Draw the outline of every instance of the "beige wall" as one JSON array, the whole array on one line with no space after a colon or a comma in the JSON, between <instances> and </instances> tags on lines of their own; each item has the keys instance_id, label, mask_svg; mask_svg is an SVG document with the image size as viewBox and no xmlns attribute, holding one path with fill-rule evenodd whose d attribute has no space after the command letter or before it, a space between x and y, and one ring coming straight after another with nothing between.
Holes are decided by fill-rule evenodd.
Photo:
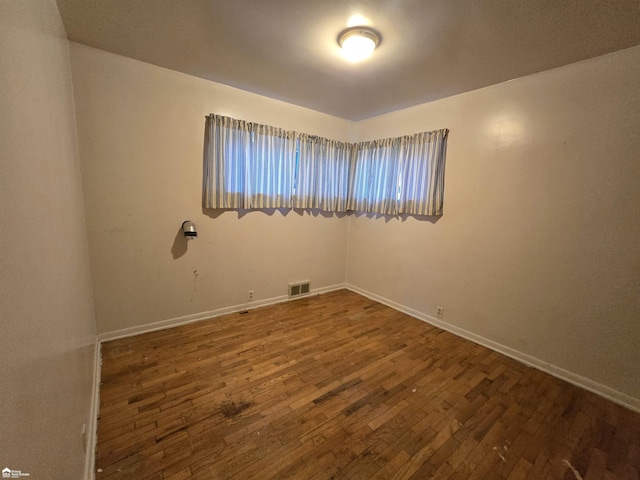
<instances>
[{"instance_id":1,"label":"beige wall","mask_svg":"<svg viewBox=\"0 0 640 480\"><path fill-rule=\"evenodd\" d=\"M549 364L633 397L624 399L640 407L640 222L638 218L640 199L640 46L616 53L357 123L355 136L359 140L391 136L446 127L451 130L448 143L444 216L435 223L410 218L405 221L350 216L347 282L353 285L434 318L437 304L445 307L444 322Z\"/></svg>"},{"instance_id":2,"label":"beige wall","mask_svg":"<svg viewBox=\"0 0 640 480\"><path fill-rule=\"evenodd\" d=\"M76 136L68 45L55 2L40 0L5 0L0 2L0 157L2 163L0 178L0 224L3 230L0 239L0 466L29 473L33 479L56 478L82 478L85 458L82 443L82 425L89 422L94 364L95 327L79 165L76 150Z\"/></svg>"},{"instance_id":3,"label":"beige wall","mask_svg":"<svg viewBox=\"0 0 640 480\"><path fill-rule=\"evenodd\" d=\"M313 289L344 283L348 218L315 216L293 212L203 213L201 204L203 134L205 114L216 113L348 141L352 132L352 123L295 106L77 44L71 43L71 52L92 270L99 332L109 332L247 303L247 290L254 290L255 302L286 295L288 282L311 279ZM186 218L196 222L199 236L181 257L186 245L178 229Z\"/></svg>"}]
</instances>

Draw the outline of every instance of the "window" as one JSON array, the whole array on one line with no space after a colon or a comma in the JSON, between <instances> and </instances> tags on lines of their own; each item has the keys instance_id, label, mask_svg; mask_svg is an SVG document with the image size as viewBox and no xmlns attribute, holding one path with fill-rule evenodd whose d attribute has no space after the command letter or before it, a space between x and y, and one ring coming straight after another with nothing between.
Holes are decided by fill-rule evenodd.
<instances>
[{"instance_id":1,"label":"window","mask_svg":"<svg viewBox=\"0 0 640 480\"><path fill-rule=\"evenodd\" d=\"M448 129L429 132L424 132L409 136L358 143L355 147L355 157L351 169L348 208L352 210L371 212L389 215L407 214L420 215L443 215L444 179L444 170Z\"/></svg>"},{"instance_id":2,"label":"window","mask_svg":"<svg viewBox=\"0 0 640 480\"><path fill-rule=\"evenodd\" d=\"M352 163L351 170L348 206L349 210L395 215L397 210L398 194L398 159L399 147L398 142L392 139L385 139L359 143L355 149L355 157Z\"/></svg>"},{"instance_id":3,"label":"window","mask_svg":"<svg viewBox=\"0 0 640 480\"><path fill-rule=\"evenodd\" d=\"M326 139L321 137L299 134L298 136L299 160L296 178L294 207L299 208L319 209L326 211L346 211L349 182L349 170L353 147L351 144Z\"/></svg>"},{"instance_id":4,"label":"window","mask_svg":"<svg viewBox=\"0 0 640 480\"><path fill-rule=\"evenodd\" d=\"M404 137L400 144L401 148L398 181L399 193L397 214L432 215L438 216L443 214L444 186L444 174L446 154L446 143L448 135L448 130L444 129L430 132L424 132L408 137Z\"/></svg>"},{"instance_id":5,"label":"window","mask_svg":"<svg viewBox=\"0 0 640 480\"><path fill-rule=\"evenodd\" d=\"M443 215L444 171L448 129L419 133L415 135L350 144L211 114L206 118L203 187L203 207L208 208L303 208L336 211L352 210L384 214Z\"/></svg>"},{"instance_id":6,"label":"window","mask_svg":"<svg viewBox=\"0 0 640 480\"><path fill-rule=\"evenodd\" d=\"M203 187L203 207L208 208L238 208L242 209L261 208L292 208L292 199L296 158L296 145L295 134L273 127L243 121L217 115L211 115L206 118Z\"/></svg>"}]
</instances>

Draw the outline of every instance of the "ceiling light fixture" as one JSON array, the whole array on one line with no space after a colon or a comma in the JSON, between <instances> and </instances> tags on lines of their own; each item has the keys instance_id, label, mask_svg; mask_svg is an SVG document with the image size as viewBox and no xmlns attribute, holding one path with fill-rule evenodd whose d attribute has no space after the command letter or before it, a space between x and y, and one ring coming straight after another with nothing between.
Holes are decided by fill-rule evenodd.
<instances>
[{"instance_id":1,"label":"ceiling light fixture","mask_svg":"<svg viewBox=\"0 0 640 480\"><path fill-rule=\"evenodd\" d=\"M346 59L352 62L357 62L365 59L370 56L381 41L381 35L375 30L369 27L363 26L355 26L343 30L338 36L338 43L341 47L344 55Z\"/></svg>"}]
</instances>

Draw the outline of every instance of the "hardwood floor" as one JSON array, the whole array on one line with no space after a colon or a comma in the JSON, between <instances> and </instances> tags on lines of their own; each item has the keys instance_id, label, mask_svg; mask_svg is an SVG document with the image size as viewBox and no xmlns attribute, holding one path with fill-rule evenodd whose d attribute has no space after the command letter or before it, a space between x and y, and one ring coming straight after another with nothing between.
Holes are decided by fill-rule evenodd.
<instances>
[{"instance_id":1,"label":"hardwood floor","mask_svg":"<svg viewBox=\"0 0 640 480\"><path fill-rule=\"evenodd\" d=\"M638 480L640 467L640 416L597 396L354 293L344 290L111 342L103 344L101 400L96 457L97 479L422 479Z\"/></svg>"}]
</instances>

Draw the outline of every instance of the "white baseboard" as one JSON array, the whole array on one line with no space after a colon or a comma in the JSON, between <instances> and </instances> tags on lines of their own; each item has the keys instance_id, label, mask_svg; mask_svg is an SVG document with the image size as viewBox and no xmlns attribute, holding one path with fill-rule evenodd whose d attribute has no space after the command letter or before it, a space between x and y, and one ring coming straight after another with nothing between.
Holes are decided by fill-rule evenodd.
<instances>
[{"instance_id":1,"label":"white baseboard","mask_svg":"<svg viewBox=\"0 0 640 480\"><path fill-rule=\"evenodd\" d=\"M95 480L95 455L97 440L97 423L99 411L99 407L100 397L99 399L101 376L101 342L96 338L94 350L94 363L93 382L91 402L88 425L86 432L86 440L85 465L84 480Z\"/></svg>"},{"instance_id":2,"label":"white baseboard","mask_svg":"<svg viewBox=\"0 0 640 480\"><path fill-rule=\"evenodd\" d=\"M344 283L324 287L311 289L309 294L290 298L286 295L279 296L270 298L222 308L175 318L104 333L98 334L98 342L104 342L169 328L200 321L227 314L239 312L284 302L295 300L306 297L346 288Z\"/></svg>"},{"instance_id":3,"label":"white baseboard","mask_svg":"<svg viewBox=\"0 0 640 480\"><path fill-rule=\"evenodd\" d=\"M346 288L425 322L497 352L524 364L542 371L603 397L629 409L640 413L640 400L602 384L549 363L488 339L456 326L445 322L416 310L350 284L345 284Z\"/></svg>"}]
</instances>

